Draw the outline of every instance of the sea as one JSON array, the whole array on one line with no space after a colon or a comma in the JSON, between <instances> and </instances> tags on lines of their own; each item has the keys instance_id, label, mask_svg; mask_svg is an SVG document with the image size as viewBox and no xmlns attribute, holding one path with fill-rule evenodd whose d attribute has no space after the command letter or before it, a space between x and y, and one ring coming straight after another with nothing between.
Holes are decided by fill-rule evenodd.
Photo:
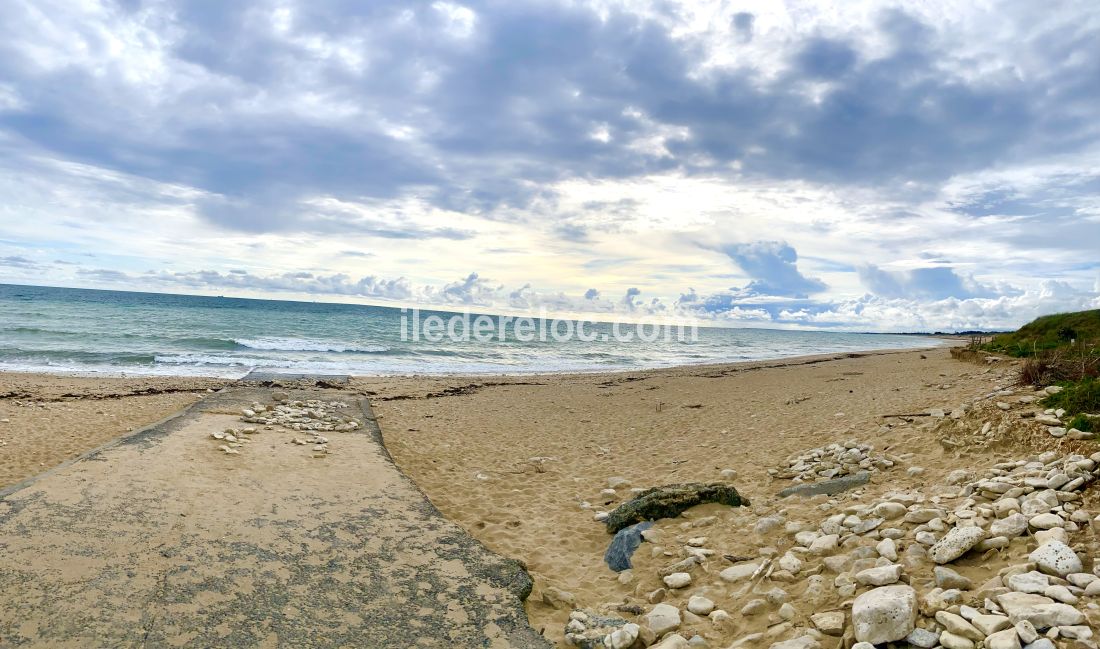
<instances>
[{"instance_id":1,"label":"sea","mask_svg":"<svg viewBox=\"0 0 1100 649\"><path fill-rule=\"evenodd\" d=\"M589 323L586 338L540 335L501 324L502 316L487 316L489 337L414 336L412 310L378 306L10 285L0 284L0 371L127 375L181 375L238 378L251 372L370 375L522 374L540 372L590 372L771 359L812 354L926 347L941 343L935 338L908 335L711 327L657 334L629 324ZM452 312L419 311L419 318L450 319Z\"/></svg>"}]
</instances>

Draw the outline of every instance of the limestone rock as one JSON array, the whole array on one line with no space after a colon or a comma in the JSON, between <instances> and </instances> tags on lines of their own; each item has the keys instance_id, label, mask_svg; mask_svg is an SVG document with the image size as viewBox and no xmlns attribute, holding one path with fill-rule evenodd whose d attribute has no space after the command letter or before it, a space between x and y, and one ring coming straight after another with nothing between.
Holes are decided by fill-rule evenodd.
<instances>
[{"instance_id":1,"label":"limestone rock","mask_svg":"<svg viewBox=\"0 0 1100 649\"><path fill-rule=\"evenodd\" d=\"M658 636L679 628L681 621L680 613L679 609L668 604L661 603L656 605L651 611L644 616L647 626Z\"/></svg>"},{"instance_id":2,"label":"limestone rock","mask_svg":"<svg viewBox=\"0 0 1100 649\"><path fill-rule=\"evenodd\" d=\"M895 583L901 578L902 566L895 564L880 566L863 570L854 575L855 580L861 585L882 586Z\"/></svg>"},{"instance_id":3,"label":"limestone rock","mask_svg":"<svg viewBox=\"0 0 1100 649\"><path fill-rule=\"evenodd\" d=\"M873 589L857 597L852 607L852 620L856 641L877 644L901 640L914 630L917 613L917 599L915 590L908 585L893 585Z\"/></svg>"},{"instance_id":4,"label":"limestone rock","mask_svg":"<svg viewBox=\"0 0 1100 649\"><path fill-rule=\"evenodd\" d=\"M845 622L845 613L842 611L830 611L815 614L810 617L811 621L817 629L826 635L831 636L838 637L843 634Z\"/></svg>"},{"instance_id":5,"label":"limestone rock","mask_svg":"<svg viewBox=\"0 0 1100 649\"><path fill-rule=\"evenodd\" d=\"M938 564L944 564L955 560L963 555L987 536L987 532L979 527L954 527L929 550L929 558Z\"/></svg>"},{"instance_id":6,"label":"limestone rock","mask_svg":"<svg viewBox=\"0 0 1100 649\"><path fill-rule=\"evenodd\" d=\"M708 615L715 609L715 603L711 600L705 597L696 595L691 597L688 602L687 607L688 611L694 614L703 616Z\"/></svg>"},{"instance_id":7,"label":"limestone rock","mask_svg":"<svg viewBox=\"0 0 1100 649\"><path fill-rule=\"evenodd\" d=\"M1047 574L1056 575L1063 577L1071 573L1080 573L1083 569L1082 562L1069 546L1059 541L1052 541L1039 547L1029 555L1029 560L1037 564L1039 570Z\"/></svg>"},{"instance_id":8,"label":"limestone rock","mask_svg":"<svg viewBox=\"0 0 1100 649\"><path fill-rule=\"evenodd\" d=\"M934 566L934 575L937 586L946 589L951 589L970 590L973 586L972 581L954 570L944 566Z\"/></svg>"}]
</instances>

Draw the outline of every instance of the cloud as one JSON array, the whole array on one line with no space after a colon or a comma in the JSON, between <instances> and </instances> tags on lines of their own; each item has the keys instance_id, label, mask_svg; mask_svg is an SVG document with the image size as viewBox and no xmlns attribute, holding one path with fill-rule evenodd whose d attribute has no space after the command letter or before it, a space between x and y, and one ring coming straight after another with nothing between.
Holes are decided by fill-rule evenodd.
<instances>
[{"instance_id":1,"label":"cloud","mask_svg":"<svg viewBox=\"0 0 1100 649\"><path fill-rule=\"evenodd\" d=\"M902 271L888 271L872 264L867 264L858 268L859 277L869 290L877 295L890 298L906 298L936 300L952 298L996 297L1002 293L993 287L980 284L972 277L961 277L952 268L944 266L925 267Z\"/></svg>"},{"instance_id":2,"label":"cloud","mask_svg":"<svg viewBox=\"0 0 1100 649\"><path fill-rule=\"evenodd\" d=\"M786 242L770 241L757 241L750 243L742 243L720 246L719 250L731 258L752 280L743 290L749 294L804 298L811 293L816 293L827 289L825 283L818 279L805 277L797 268L797 251Z\"/></svg>"},{"instance_id":3,"label":"cloud","mask_svg":"<svg viewBox=\"0 0 1100 649\"><path fill-rule=\"evenodd\" d=\"M625 177L677 168L714 173L736 162L747 175L860 183L942 180L958 173L1045 150L1081 150L1098 139L1083 116L1097 95L1097 57L1069 57L1061 43L1093 44L1100 27L1070 15L1036 25L1031 10L1005 4L998 13L1008 33L992 34L984 55L1002 64L983 75L971 75L974 43L950 24L931 25L915 8L883 10L860 30L831 34L775 31L766 45L771 58L742 57L736 66L699 67L719 42L683 29L667 14L585 3L536 3L435 5L388 2L328 5L291 0L273 12L259 6L183 2L171 13L155 5L95 6L44 16L25 4L3 9L0 70L13 97L0 115L0 129L17 137L21 148L200 190L199 211L215 224L260 233L288 227L371 228L344 216L335 223L311 217L301 202L314 197L393 199L413 190L439 207L474 212L524 204L539 192L534 185L579 176ZM729 31L745 45L757 46L758 15L729 13ZM690 136L658 148L638 146L670 128L683 128ZM113 49L95 46L102 33L124 34ZM832 85L809 94L807 86L823 79ZM419 236L454 236L460 232L443 229ZM1020 40L1026 30L1041 37Z\"/></svg>"},{"instance_id":4,"label":"cloud","mask_svg":"<svg viewBox=\"0 0 1100 649\"><path fill-rule=\"evenodd\" d=\"M751 41L753 36L755 17L752 13L744 12L738 12L732 18L732 25L737 37L738 42L743 43L747 43Z\"/></svg>"},{"instance_id":5,"label":"cloud","mask_svg":"<svg viewBox=\"0 0 1100 649\"><path fill-rule=\"evenodd\" d=\"M1100 242L1100 133L1091 117L1100 98L1100 26L1084 4L1053 11L1022 2L938 5L902 0L885 8L857 3L716 5L703 12L686 2L379 2L174 3L59 0L50 12L26 2L0 6L0 228L8 258L76 260L95 252L99 269L49 268L49 281L106 282L152 267L154 286L350 295L454 304L524 305L632 314L675 311L728 321L816 327L901 322L1006 321L997 304L1065 309L1088 301L1083 288L1096 282L1095 252ZM696 241L742 241L722 249L738 270L700 262ZM370 250L371 283L331 267L342 260L364 265L356 250ZM22 280L39 270L8 261L4 275Z\"/></svg>"},{"instance_id":6,"label":"cloud","mask_svg":"<svg viewBox=\"0 0 1100 649\"><path fill-rule=\"evenodd\" d=\"M375 276L365 276L355 280L343 273L323 274L301 271L269 275L256 275L240 269L227 272L204 270L175 272L151 271L142 275L136 275L101 269L79 270L78 275L103 281L131 284L139 282L165 286L186 287L222 291L241 290L303 293L320 295L351 296L392 300L405 300L413 297L412 284L405 278L386 279Z\"/></svg>"},{"instance_id":7,"label":"cloud","mask_svg":"<svg viewBox=\"0 0 1100 649\"><path fill-rule=\"evenodd\" d=\"M25 257L16 255L17 256L10 256L0 257L0 266L4 266L13 268L28 269L35 269L40 267L40 264L32 260Z\"/></svg>"}]
</instances>

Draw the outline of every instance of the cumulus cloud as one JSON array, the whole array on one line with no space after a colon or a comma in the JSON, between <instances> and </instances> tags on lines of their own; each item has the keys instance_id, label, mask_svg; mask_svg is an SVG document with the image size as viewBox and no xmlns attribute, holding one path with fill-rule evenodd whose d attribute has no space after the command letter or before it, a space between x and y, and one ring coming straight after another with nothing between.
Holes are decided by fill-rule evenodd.
<instances>
[{"instance_id":1,"label":"cumulus cloud","mask_svg":"<svg viewBox=\"0 0 1100 649\"><path fill-rule=\"evenodd\" d=\"M743 288L746 294L804 298L810 294L825 290L827 286L821 280L804 276L797 268L797 251L786 242L772 241L755 241L757 242L732 244L722 246L718 249L731 258L753 280Z\"/></svg>"},{"instance_id":2,"label":"cumulus cloud","mask_svg":"<svg viewBox=\"0 0 1100 649\"><path fill-rule=\"evenodd\" d=\"M1100 93L1100 25L1085 4L1051 10L1022 2L928 4L903 0L881 9L857 4L714 6L703 21L689 3L497 2L242 3L61 1L49 12L28 1L0 6L0 191L4 278L25 278L38 271L24 260L99 254L103 268L50 274L90 282L122 282L136 268L218 268L212 271L159 271L145 281L210 290L297 291L458 304L581 309L599 313L679 312L740 322L840 326L897 322L1004 322L998 303L1029 313L1031 303L1062 309L1090 302L1082 286L1095 282L1100 231L1100 133L1090 119ZM696 241L741 241L719 248L737 268L709 269L697 259ZM903 256L922 260L916 269L891 263ZM457 279L454 268L491 270ZM598 281L608 297L583 292Z\"/></svg>"},{"instance_id":3,"label":"cumulus cloud","mask_svg":"<svg viewBox=\"0 0 1100 649\"><path fill-rule=\"evenodd\" d=\"M962 299L980 297L995 297L1002 294L993 287L981 284L972 277L961 277L951 267L942 266L917 268L903 271L887 271L871 263L858 268L858 273L861 280L871 292L877 295L890 298L906 298L940 300L953 297Z\"/></svg>"}]
</instances>

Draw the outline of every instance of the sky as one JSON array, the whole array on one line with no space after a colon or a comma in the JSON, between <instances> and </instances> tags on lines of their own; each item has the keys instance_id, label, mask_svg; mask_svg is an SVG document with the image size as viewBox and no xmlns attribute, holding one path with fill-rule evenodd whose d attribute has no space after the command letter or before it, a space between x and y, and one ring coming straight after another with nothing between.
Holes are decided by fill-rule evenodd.
<instances>
[{"instance_id":1,"label":"sky","mask_svg":"<svg viewBox=\"0 0 1100 649\"><path fill-rule=\"evenodd\" d=\"M438 307L509 313L537 311L615 319L684 319L729 326L899 331L1013 328L1043 313L1100 307L1100 15L1092 2L921 1L917 2L640 1L361 2L157 0L9 0L0 5L0 282Z\"/></svg>"}]
</instances>

